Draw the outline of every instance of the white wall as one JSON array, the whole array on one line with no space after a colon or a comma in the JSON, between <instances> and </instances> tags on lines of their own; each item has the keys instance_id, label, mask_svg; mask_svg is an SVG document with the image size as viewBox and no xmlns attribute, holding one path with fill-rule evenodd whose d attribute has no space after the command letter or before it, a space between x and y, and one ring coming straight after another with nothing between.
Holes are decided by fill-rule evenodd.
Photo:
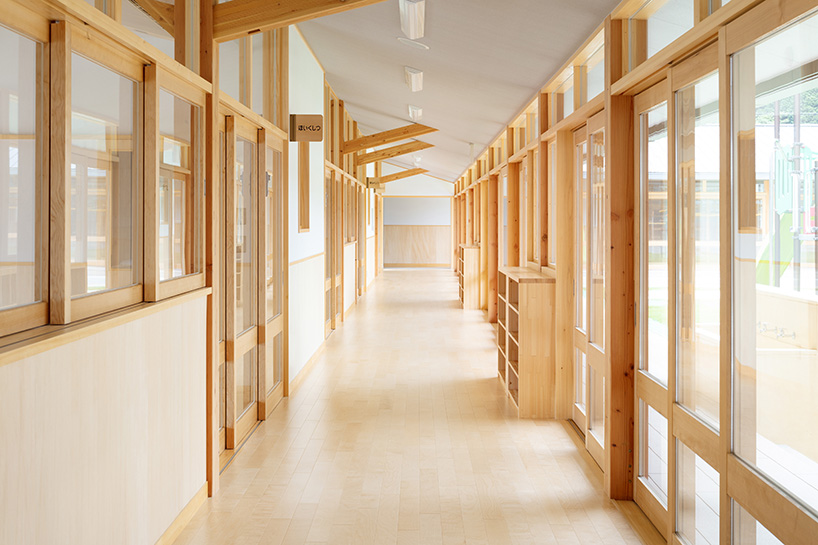
<instances>
[{"instance_id":1,"label":"white wall","mask_svg":"<svg viewBox=\"0 0 818 545\"><path fill-rule=\"evenodd\" d=\"M289 259L291 264L289 274L289 378L293 381L312 356L320 347L324 339L324 217L323 202L324 180L324 143L310 143L310 231L299 233L298 202L298 144L289 143ZM289 38L289 101L291 113L304 114L324 114L324 72L295 27L290 27Z\"/></svg>"},{"instance_id":2,"label":"white wall","mask_svg":"<svg viewBox=\"0 0 818 545\"><path fill-rule=\"evenodd\" d=\"M206 445L206 297L199 297L72 341L71 332L64 336L69 342L7 364L0 364L0 544L106 543L154 544L205 483Z\"/></svg>"},{"instance_id":3,"label":"white wall","mask_svg":"<svg viewBox=\"0 0 818 545\"><path fill-rule=\"evenodd\" d=\"M383 209L384 221L384 264L395 266L448 266L451 260L451 200L454 190L454 184L423 174L414 176L386 184ZM384 175L395 173L405 170L390 164L384 164L383 171Z\"/></svg>"}]
</instances>

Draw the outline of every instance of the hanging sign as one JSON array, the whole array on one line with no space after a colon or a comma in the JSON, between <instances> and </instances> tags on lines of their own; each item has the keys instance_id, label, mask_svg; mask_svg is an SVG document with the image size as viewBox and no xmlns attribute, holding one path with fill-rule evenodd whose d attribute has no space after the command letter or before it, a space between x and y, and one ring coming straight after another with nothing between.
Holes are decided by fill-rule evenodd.
<instances>
[{"instance_id":1,"label":"hanging sign","mask_svg":"<svg viewBox=\"0 0 818 545\"><path fill-rule=\"evenodd\" d=\"M323 115L294 114L290 114L290 125L289 138L291 142L321 142L323 139Z\"/></svg>"}]
</instances>

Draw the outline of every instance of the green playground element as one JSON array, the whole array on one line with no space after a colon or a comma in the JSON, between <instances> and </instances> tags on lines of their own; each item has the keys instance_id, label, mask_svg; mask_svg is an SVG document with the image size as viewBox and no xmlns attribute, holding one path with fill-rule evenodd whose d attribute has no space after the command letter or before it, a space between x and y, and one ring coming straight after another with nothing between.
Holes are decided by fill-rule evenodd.
<instances>
[{"instance_id":1,"label":"green playground element","mask_svg":"<svg viewBox=\"0 0 818 545\"><path fill-rule=\"evenodd\" d=\"M781 263L780 274L783 275L793 260L794 250L793 238L791 234L792 220L792 212L786 212L781 217L780 223L781 243L780 257ZM773 285L772 278L772 274L774 270L774 257L772 254L772 238L762 253L757 265L757 274L756 283L764 285Z\"/></svg>"}]
</instances>

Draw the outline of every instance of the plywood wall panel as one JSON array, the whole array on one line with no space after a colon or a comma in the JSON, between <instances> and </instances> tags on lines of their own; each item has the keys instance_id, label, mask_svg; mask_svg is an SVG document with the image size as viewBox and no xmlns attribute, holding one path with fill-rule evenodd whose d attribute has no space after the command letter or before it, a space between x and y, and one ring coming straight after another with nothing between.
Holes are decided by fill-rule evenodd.
<instances>
[{"instance_id":1,"label":"plywood wall panel","mask_svg":"<svg viewBox=\"0 0 818 545\"><path fill-rule=\"evenodd\" d=\"M450 225L438 226L416 225L384 225L384 266L451 266L452 250L451 245L451 229Z\"/></svg>"},{"instance_id":2,"label":"plywood wall panel","mask_svg":"<svg viewBox=\"0 0 818 545\"><path fill-rule=\"evenodd\" d=\"M0 483L0 543L50 544L55 543L155 543L186 505L205 484L206 298L202 297L0 367Z\"/></svg>"}]
</instances>

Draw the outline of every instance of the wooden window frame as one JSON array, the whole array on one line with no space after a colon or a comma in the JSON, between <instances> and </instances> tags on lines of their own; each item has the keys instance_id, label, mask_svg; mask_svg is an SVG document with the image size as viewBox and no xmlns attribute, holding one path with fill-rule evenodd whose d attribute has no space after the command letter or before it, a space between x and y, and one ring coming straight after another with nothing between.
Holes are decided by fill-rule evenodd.
<instances>
[{"instance_id":1,"label":"wooden window frame","mask_svg":"<svg viewBox=\"0 0 818 545\"><path fill-rule=\"evenodd\" d=\"M49 270L49 188L50 156L49 145L52 137L51 132L54 128L49 124L51 104L49 98L48 75L51 69L51 57L58 53L49 54L50 24L48 20L31 12L20 5L13 2L4 6L4 10L0 18L0 23L8 29L37 43L39 64L37 86L38 90L37 103L37 132L39 136L35 184L39 186L35 192L38 196L34 212L39 216L35 220L38 241L35 251L35 267L40 300L0 311L0 338L9 335L48 324L50 315Z\"/></svg>"},{"instance_id":2,"label":"wooden window frame","mask_svg":"<svg viewBox=\"0 0 818 545\"><path fill-rule=\"evenodd\" d=\"M722 532L725 532L724 519L730 517L731 501L735 501L784 543L807 543L818 534L818 516L796 500L781 486L749 465L732 452L732 378L733 355L732 293L733 281L732 263L733 253L734 219L738 213L732 209L732 193L734 189L733 162L734 147L731 123L733 106L730 68L732 55L806 16L813 16L817 13L815 3L807 0L788 0L781 2L768 0L753 8L724 27L720 30L718 58L720 77L720 113L722 212L721 232L722 248L722 333L729 341L722 344L721 355L720 445L721 505Z\"/></svg>"},{"instance_id":3,"label":"wooden window frame","mask_svg":"<svg viewBox=\"0 0 818 545\"><path fill-rule=\"evenodd\" d=\"M71 60L74 53L79 54L113 72L140 84L143 93L146 87L143 75L143 64L139 58L117 45L99 40L100 36L92 29L83 28L81 32L73 32L73 24L61 20L52 24L51 58L52 96L65 96L65 100L51 103L51 231L49 308L51 324L65 324L135 304L143 300L144 273L140 282L131 286L78 297L71 297L70 224L70 168L72 151L69 147L72 109L70 92L72 72ZM140 163L140 154L136 153L137 182L144 188L144 162ZM140 246L137 242L134 246L138 263L144 263ZM138 201L136 218L142 218L143 204ZM134 119L134 127L141 127L145 117L143 108L142 119ZM144 224L136 228L137 235L144 232Z\"/></svg>"},{"instance_id":4,"label":"wooden window frame","mask_svg":"<svg viewBox=\"0 0 818 545\"><path fill-rule=\"evenodd\" d=\"M145 165L145 243L145 278L145 301L158 301L200 288L205 286L205 234L204 185L204 149L202 145L206 93L199 88L183 81L170 72L156 65L146 65L145 70L145 118L144 143ZM198 117L191 120L194 141L191 145L191 173L192 189L187 195L187 210L192 213L191 225L192 235L191 247L194 272L183 276L160 281L159 262L159 189L162 149L162 140L159 127L159 102L160 90L168 92L198 108Z\"/></svg>"}]
</instances>

